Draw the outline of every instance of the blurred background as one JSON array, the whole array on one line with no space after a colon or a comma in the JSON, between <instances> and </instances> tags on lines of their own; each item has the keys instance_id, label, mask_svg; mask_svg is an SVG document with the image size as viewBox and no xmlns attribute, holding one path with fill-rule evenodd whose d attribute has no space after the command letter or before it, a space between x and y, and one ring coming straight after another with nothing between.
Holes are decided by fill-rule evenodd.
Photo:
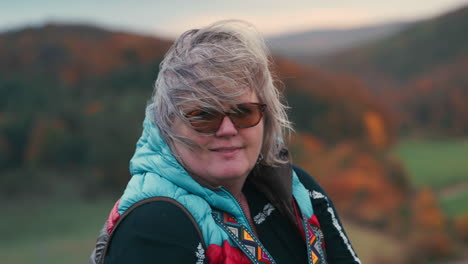
<instances>
[{"instance_id":1,"label":"blurred background","mask_svg":"<svg viewBox=\"0 0 468 264\"><path fill-rule=\"evenodd\" d=\"M294 161L316 178L335 202L353 244L363 263L468 263L468 2L464 0L367 1L329 1L325 4L312 1L190 1L186 0L162 1L66 1L44 0L39 3L32 1L2 1L0 13L0 255L3 263L85 263L108 213L129 179L128 164L140 133L146 104L151 94L160 61L174 39L182 32L220 19L237 18L253 22L263 34L272 51L275 71L284 85L284 92L296 130L289 143Z\"/></svg>"}]
</instances>

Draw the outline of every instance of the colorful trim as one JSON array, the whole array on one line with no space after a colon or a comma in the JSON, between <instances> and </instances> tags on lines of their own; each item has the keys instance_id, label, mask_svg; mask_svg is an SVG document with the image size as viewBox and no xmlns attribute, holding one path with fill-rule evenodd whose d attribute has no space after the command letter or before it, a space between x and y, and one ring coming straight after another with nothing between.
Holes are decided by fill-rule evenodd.
<instances>
[{"instance_id":1,"label":"colorful trim","mask_svg":"<svg viewBox=\"0 0 468 264\"><path fill-rule=\"evenodd\" d=\"M214 264L226 264L230 263L230 264L234 263L239 264L252 264L252 262L242 250L237 247L232 247L226 239L221 246L214 244L209 245L206 251L206 257L207 263Z\"/></svg>"},{"instance_id":2,"label":"colorful trim","mask_svg":"<svg viewBox=\"0 0 468 264\"><path fill-rule=\"evenodd\" d=\"M237 245L247 256L253 263L264 263L271 264L275 263L272 257L253 233L246 228L241 224L236 221L236 219L224 212L213 210L212 214L214 218L218 225L226 231L230 237Z\"/></svg>"},{"instance_id":3,"label":"colorful trim","mask_svg":"<svg viewBox=\"0 0 468 264\"><path fill-rule=\"evenodd\" d=\"M324 239L323 234L318 226L314 226L309 223L304 214L302 219L303 225L304 230L308 230L305 232L308 255L309 263L314 264L326 264L326 257L323 242Z\"/></svg>"},{"instance_id":4,"label":"colorful trim","mask_svg":"<svg viewBox=\"0 0 468 264\"><path fill-rule=\"evenodd\" d=\"M361 262L357 255L354 251L349 241L349 240L344 233L342 228L338 221L332 208L330 207L328 199L325 195L319 192L315 191L311 192L309 190L309 196L313 199L322 199L326 200L327 204L327 210L330 215L332 219L333 225L337 230L339 234L351 255L356 263L361 264Z\"/></svg>"}]
</instances>

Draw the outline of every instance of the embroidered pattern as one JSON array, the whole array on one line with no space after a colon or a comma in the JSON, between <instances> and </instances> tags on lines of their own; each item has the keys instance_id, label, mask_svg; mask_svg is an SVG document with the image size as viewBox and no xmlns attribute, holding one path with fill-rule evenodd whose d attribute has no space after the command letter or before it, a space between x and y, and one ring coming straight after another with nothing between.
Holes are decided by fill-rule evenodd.
<instances>
[{"instance_id":1,"label":"embroidered pattern","mask_svg":"<svg viewBox=\"0 0 468 264\"><path fill-rule=\"evenodd\" d=\"M197 260L196 264L203 264L205 259L205 250L204 250L202 245L200 242L199 245L197 247L197 251L195 252L197 259Z\"/></svg>"},{"instance_id":2,"label":"embroidered pattern","mask_svg":"<svg viewBox=\"0 0 468 264\"><path fill-rule=\"evenodd\" d=\"M253 219L254 221L257 225L260 224L266 220L266 218L276 209L269 203L267 203L264 207L262 211L263 212L258 213Z\"/></svg>"},{"instance_id":3,"label":"embroidered pattern","mask_svg":"<svg viewBox=\"0 0 468 264\"><path fill-rule=\"evenodd\" d=\"M212 210L213 217L220 226L227 231L227 232L237 245L249 258L253 263L265 263L270 264L275 263L273 259L253 233L246 229L243 225L238 223L235 219L226 213L221 212Z\"/></svg>"},{"instance_id":4,"label":"embroidered pattern","mask_svg":"<svg viewBox=\"0 0 468 264\"><path fill-rule=\"evenodd\" d=\"M323 240L323 234L320 229L319 227L313 226L309 223L305 221L307 229L308 247L310 255L310 259L309 262L313 264L326 264L326 257L322 242Z\"/></svg>"},{"instance_id":5,"label":"embroidered pattern","mask_svg":"<svg viewBox=\"0 0 468 264\"><path fill-rule=\"evenodd\" d=\"M356 263L361 264L361 262L352 248L351 244L350 244L348 239L344 233L335 215L333 210L330 206L327 197L321 193L316 191L310 192L309 190L309 196L314 199L325 199L327 203L327 210L329 213L332 219L333 225L337 230L339 234L346 246L349 252L350 252Z\"/></svg>"}]
</instances>

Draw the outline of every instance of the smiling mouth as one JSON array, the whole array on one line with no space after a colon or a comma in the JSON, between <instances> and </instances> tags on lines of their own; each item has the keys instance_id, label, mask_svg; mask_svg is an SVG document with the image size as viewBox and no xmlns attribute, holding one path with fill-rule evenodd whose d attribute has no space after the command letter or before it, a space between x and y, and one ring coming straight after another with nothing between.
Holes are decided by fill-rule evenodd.
<instances>
[{"instance_id":1,"label":"smiling mouth","mask_svg":"<svg viewBox=\"0 0 468 264\"><path fill-rule=\"evenodd\" d=\"M220 148L212 149L211 151L219 152L223 152L227 153L236 151L237 150L241 149L241 147L228 147L226 148Z\"/></svg>"}]
</instances>

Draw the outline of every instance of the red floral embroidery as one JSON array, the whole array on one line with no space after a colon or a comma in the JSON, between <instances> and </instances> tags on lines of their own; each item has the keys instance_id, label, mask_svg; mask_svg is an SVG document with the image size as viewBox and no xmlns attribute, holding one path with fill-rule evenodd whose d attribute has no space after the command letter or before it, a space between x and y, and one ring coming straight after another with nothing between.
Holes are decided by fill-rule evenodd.
<instances>
[{"instance_id":1,"label":"red floral embroidery","mask_svg":"<svg viewBox=\"0 0 468 264\"><path fill-rule=\"evenodd\" d=\"M206 256L210 264L250 264L252 263L248 257L238 248L230 245L226 239L221 246L214 244L209 245L206 252Z\"/></svg>"},{"instance_id":2,"label":"red floral embroidery","mask_svg":"<svg viewBox=\"0 0 468 264\"><path fill-rule=\"evenodd\" d=\"M120 215L118 211L118 208L120 200L117 200L117 201L111 211L108 218L106 223L107 227L107 232L110 236L110 234L112 231L116 222L117 222L120 217Z\"/></svg>"}]
</instances>

